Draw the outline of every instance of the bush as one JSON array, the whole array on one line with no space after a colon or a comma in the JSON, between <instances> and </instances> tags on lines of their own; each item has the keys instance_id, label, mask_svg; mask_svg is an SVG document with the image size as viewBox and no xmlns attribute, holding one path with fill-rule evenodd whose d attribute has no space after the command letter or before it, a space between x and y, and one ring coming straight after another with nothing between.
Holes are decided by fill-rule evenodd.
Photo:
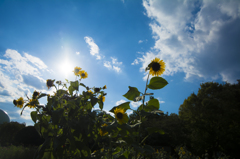
<instances>
[{"instance_id":1,"label":"bush","mask_svg":"<svg viewBox=\"0 0 240 159\"><path fill-rule=\"evenodd\" d=\"M0 159L30 159L34 158L35 153L37 149L37 147L30 147L16 146L12 145L7 147L1 147L0 145Z\"/></svg>"}]
</instances>

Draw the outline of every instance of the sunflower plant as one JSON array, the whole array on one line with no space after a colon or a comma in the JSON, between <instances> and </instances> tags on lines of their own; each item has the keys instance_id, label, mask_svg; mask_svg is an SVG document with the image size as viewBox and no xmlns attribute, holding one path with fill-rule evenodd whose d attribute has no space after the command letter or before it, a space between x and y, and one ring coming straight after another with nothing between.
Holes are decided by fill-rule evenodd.
<instances>
[{"instance_id":1,"label":"sunflower plant","mask_svg":"<svg viewBox=\"0 0 240 159\"><path fill-rule=\"evenodd\" d=\"M25 100L21 97L17 100L13 101L14 105L22 109L28 107L36 109L31 112L31 117L34 123L34 126L38 132L45 140L43 144L39 146L34 159L50 158L54 159L93 158L110 158L139 158L142 156L152 158L155 152L152 147L144 142L151 133L165 133L157 127L150 127L146 128L140 127L148 115L159 113L163 112L159 110L160 106L159 101L153 97L153 93L147 93L148 88L153 90L160 89L168 84L166 80L159 76L165 71L165 63L157 57L151 62L146 69L148 76L144 93L142 93L135 87L129 86L128 92L123 95L129 101L113 107L110 112L114 113L114 117L103 111L106 94L104 90L108 88L105 84L103 87L89 87L82 83L88 76L87 72L78 67L74 68L73 72L76 76L76 80L63 82L49 79L45 82L49 90L52 86L55 90L54 95L34 91L32 97ZM130 101L143 101L139 108L133 111L139 115L140 119L130 123L126 111L130 109ZM47 97L47 105L40 105L38 101L42 97ZM93 109L97 104L100 108L100 112ZM150 100L145 103L145 96L150 96ZM148 133L145 137L142 133L144 128ZM153 76L148 84L149 76ZM80 87L82 91L80 93Z\"/></svg>"}]
</instances>

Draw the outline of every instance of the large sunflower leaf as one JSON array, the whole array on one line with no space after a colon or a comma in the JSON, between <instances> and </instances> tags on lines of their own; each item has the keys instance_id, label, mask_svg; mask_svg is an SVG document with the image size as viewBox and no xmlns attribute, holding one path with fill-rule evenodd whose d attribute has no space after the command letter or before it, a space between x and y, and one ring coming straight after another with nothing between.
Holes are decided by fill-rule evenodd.
<instances>
[{"instance_id":1,"label":"large sunflower leaf","mask_svg":"<svg viewBox=\"0 0 240 159\"><path fill-rule=\"evenodd\" d=\"M71 81L70 83L70 87L71 85L75 91L76 89L78 92L79 82L77 81L73 81L75 82Z\"/></svg>"},{"instance_id":2,"label":"large sunflower leaf","mask_svg":"<svg viewBox=\"0 0 240 159\"><path fill-rule=\"evenodd\" d=\"M147 84L147 87L154 90L163 88L164 87L169 83L163 78L161 77L153 77L153 79L152 77L148 86Z\"/></svg>"},{"instance_id":3,"label":"large sunflower leaf","mask_svg":"<svg viewBox=\"0 0 240 159\"><path fill-rule=\"evenodd\" d=\"M140 93L136 87L133 87L129 86L129 90L126 94L122 95L125 97L129 100L133 100L136 98L134 97L138 97L140 94Z\"/></svg>"},{"instance_id":4,"label":"large sunflower leaf","mask_svg":"<svg viewBox=\"0 0 240 159\"><path fill-rule=\"evenodd\" d=\"M31 113L31 117L34 122L35 123L36 123L37 117L37 111L32 111Z\"/></svg>"},{"instance_id":5,"label":"large sunflower leaf","mask_svg":"<svg viewBox=\"0 0 240 159\"><path fill-rule=\"evenodd\" d=\"M130 109L130 104L129 106L130 102L126 102L124 103L123 103L117 106L114 107L109 111L113 113L115 112L113 111L117 108L121 108L125 110L125 111L129 109Z\"/></svg>"}]
</instances>

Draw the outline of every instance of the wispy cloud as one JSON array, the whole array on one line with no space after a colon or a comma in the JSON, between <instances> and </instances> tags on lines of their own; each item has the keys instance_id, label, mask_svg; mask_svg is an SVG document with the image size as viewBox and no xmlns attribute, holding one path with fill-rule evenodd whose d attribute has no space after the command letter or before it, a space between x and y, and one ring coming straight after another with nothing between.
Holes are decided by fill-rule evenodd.
<instances>
[{"instance_id":1,"label":"wispy cloud","mask_svg":"<svg viewBox=\"0 0 240 159\"><path fill-rule=\"evenodd\" d=\"M120 100L116 102L116 106L117 106L123 103L127 102L127 101L120 99L122 100Z\"/></svg>"},{"instance_id":2,"label":"wispy cloud","mask_svg":"<svg viewBox=\"0 0 240 159\"><path fill-rule=\"evenodd\" d=\"M152 30L155 41L155 47L132 64L137 64L137 61L142 63L141 71L143 71L152 58L158 57L166 62L166 68L165 75L172 75L177 72L185 72L185 79L196 78L213 79L220 78L225 81L232 82L236 82L236 79L240 78L240 64L238 59L240 59L240 53L239 55L240 45L236 42L240 40L240 16L239 11L240 5L240 1L236 0L228 1L176 1L173 3L169 3L163 0L143 0L143 6L145 7L146 11L145 15L152 19L152 22L149 24Z\"/></svg>"},{"instance_id":3,"label":"wispy cloud","mask_svg":"<svg viewBox=\"0 0 240 159\"><path fill-rule=\"evenodd\" d=\"M91 37L85 36L84 38L87 44L89 45L90 49L90 54L96 57L97 60L101 60L105 57L102 55L100 55L99 50L100 50L98 46ZM111 59L111 61L105 60L103 63L104 66L110 70L113 70L118 73L122 71L121 70L120 66L122 65L122 62L118 62L117 58L110 57Z\"/></svg>"},{"instance_id":4,"label":"wispy cloud","mask_svg":"<svg viewBox=\"0 0 240 159\"><path fill-rule=\"evenodd\" d=\"M84 38L87 44L89 45L90 49L90 54L96 57L96 59L100 60L102 58L99 54L99 47L98 46L91 37L85 36Z\"/></svg>"},{"instance_id":5,"label":"wispy cloud","mask_svg":"<svg viewBox=\"0 0 240 159\"><path fill-rule=\"evenodd\" d=\"M111 57L112 61L106 61L104 62L104 66L108 68L109 70L113 70L119 73L120 71L121 73L121 68L120 67L122 64L122 62L118 62L117 58L115 58Z\"/></svg>"}]
</instances>

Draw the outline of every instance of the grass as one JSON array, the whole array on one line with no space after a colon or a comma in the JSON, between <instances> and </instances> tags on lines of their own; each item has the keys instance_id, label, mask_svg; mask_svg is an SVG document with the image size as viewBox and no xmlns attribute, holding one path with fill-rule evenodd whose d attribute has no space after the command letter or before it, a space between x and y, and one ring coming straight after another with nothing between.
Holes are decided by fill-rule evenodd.
<instances>
[{"instance_id":1,"label":"grass","mask_svg":"<svg viewBox=\"0 0 240 159\"><path fill-rule=\"evenodd\" d=\"M16 146L13 145L5 147L0 146L0 159L33 159L36 151L37 149L37 147L30 147Z\"/></svg>"}]
</instances>

